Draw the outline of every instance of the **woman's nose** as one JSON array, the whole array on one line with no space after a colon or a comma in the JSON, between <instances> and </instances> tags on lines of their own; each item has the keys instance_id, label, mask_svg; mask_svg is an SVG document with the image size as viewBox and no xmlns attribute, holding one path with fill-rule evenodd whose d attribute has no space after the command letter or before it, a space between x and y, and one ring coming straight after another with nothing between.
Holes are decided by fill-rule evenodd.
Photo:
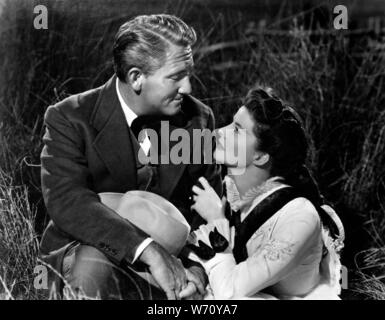
<instances>
[{"instance_id":1,"label":"woman's nose","mask_svg":"<svg viewBox=\"0 0 385 320\"><path fill-rule=\"evenodd\" d=\"M217 130L222 132L220 133L223 135L224 135L226 131L231 129L231 124L228 125L220 128Z\"/></svg>"},{"instance_id":2,"label":"woman's nose","mask_svg":"<svg viewBox=\"0 0 385 320\"><path fill-rule=\"evenodd\" d=\"M220 142L221 143L223 143L223 140L225 136L226 132L226 131L228 128L228 126L226 126L224 127L218 128L216 131L216 140Z\"/></svg>"}]
</instances>

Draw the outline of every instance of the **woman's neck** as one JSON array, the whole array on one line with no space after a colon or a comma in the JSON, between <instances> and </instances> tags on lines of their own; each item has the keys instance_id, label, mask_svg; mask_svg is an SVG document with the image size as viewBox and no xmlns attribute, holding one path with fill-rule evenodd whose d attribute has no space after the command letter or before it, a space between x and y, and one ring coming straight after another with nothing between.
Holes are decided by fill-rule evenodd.
<instances>
[{"instance_id":1,"label":"woman's neck","mask_svg":"<svg viewBox=\"0 0 385 320\"><path fill-rule=\"evenodd\" d=\"M228 175L231 176L234 181L238 191L241 197L243 197L247 191L254 187L260 186L263 183L270 178L270 173L266 170L260 169L253 165L249 166L250 167L239 169L241 168L228 168Z\"/></svg>"}]
</instances>

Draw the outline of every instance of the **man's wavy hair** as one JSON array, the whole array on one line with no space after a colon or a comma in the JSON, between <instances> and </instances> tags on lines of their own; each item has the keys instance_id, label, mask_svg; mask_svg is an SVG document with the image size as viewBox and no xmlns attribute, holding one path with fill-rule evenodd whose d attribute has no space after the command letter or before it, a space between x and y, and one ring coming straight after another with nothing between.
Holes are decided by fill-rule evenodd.
<instances>
[{"instance_id":1,"label":"man's wavy hair","mask_svg":"<svg viewBox=\"0 0 385 320\"><path fill-rule=\"evenodd\" d=\"M132 67L137 67L146 75L152 74L164 64L167 51L171 44L184 47L191 46L195 43L197 38L194 29L177 17L172 15L161 14L155 15L141 15L123 24L119 29L115 37L113 48L113 56L115 72L120 80L125 82L127 73Z\"/></svg>"}]
</instances>

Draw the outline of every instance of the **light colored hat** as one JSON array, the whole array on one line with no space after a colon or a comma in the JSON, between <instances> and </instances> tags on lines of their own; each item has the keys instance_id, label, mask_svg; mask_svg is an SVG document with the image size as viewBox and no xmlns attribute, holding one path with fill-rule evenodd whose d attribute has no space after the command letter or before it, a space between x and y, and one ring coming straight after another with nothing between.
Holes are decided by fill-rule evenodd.
<instances>
[{"instance_id":1,"label":"light colored hat","mask_svg":"<svg viewBox=\"0 0 385 320\"><path fill-rule=\"evenodd\" d=\"M185 244L190 231L190 226L180 211L170 202L157 194L145 191L134 190L124 193L116 193L108 192L99 194L102 203L106 205L123 217L151 236L151 238L172 254L177 256Z\"/></svg>"}]
</instances>

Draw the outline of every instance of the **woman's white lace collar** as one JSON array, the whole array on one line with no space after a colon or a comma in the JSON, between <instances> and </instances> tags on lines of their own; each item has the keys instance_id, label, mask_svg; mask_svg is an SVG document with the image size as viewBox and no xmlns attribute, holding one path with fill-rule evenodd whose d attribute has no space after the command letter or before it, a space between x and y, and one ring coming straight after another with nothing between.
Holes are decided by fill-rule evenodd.
<instances>
[{"instance_id":1,"label":"woman's white lace collar","mask_svg":"<svg viewBox=\"0 0 385 320\"><path fill-rule=\"evenodd\" d=\"M230 206L233 211L248 209L256 198L262 195L267 193L278 186L282 186L283 184L282 182L283 178L278 176L270 178L260 185L252 188L247 191L243 197L241 197L234 181L230 176L226 176L224 179L226 185L227 195L227 201L229 202Z\"/></svg>"}]
</instances>

